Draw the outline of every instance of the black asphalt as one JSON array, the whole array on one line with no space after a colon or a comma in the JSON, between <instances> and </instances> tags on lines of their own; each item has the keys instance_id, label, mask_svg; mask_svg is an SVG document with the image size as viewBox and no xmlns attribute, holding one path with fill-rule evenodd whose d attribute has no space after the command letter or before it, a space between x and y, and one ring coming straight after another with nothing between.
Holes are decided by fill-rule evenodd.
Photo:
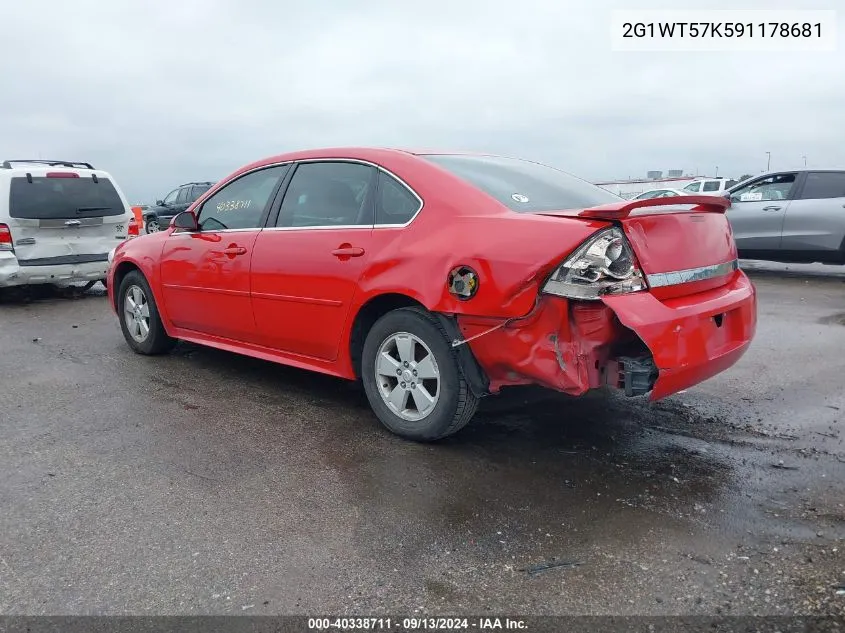
<instances>
[{"instance_id":1,"label":"black asphalt","mask_svg":"<svg viewBox=\"0 0 845 633\"><path fill-rule=\"evenodd\" d=\"M294 613L519 614L845 613L845 539L845 275L830 266L797 271L749 264L760 295L759 333L751 349L734 369L658 404L605 394L575 400L530 388L485 400L478 418L458 436L434 445L409 444L379 427L357 385L231 354L182 344L169 356L150 358L131 353L99 287L79 297L67 292L2 293L0 313L0 613L31 614L290 614Z\"/></svg>"}]
</instances>

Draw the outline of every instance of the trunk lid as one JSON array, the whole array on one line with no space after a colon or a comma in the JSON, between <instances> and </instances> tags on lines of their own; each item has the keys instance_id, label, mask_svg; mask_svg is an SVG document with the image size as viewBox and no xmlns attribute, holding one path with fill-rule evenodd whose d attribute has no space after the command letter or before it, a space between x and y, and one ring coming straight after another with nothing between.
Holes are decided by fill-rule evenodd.
<instances>
[{"instance_id":1,"label":"trunk lid","mask_svg":"<svg viewBox=\"0 0 845 633\"><path fill-rule=\"evenodd\" d=\"M730 225L725 213L730 204L728 199L715 196L676 196L678 197L627 201L576 211L544 213L560 217L576 217L612 221L621 225L654 294L662 298L689 294L724 285L733 277L737 268L737 252Z\"/></svg>"},{"instance_id":2,"label":"trunk lid","mask_svg":"<svg viewBox=\"0 0 845 633\"><path fill-rule=\"evenodd\" d=\"M31 174L11 177L9 199L9 227L17 260L23 266L75 264L106 260L107 253L118 243L126 238L131 211L120 193L105 172L46 171L33 169Z\"/></svg>"}]
</instances>

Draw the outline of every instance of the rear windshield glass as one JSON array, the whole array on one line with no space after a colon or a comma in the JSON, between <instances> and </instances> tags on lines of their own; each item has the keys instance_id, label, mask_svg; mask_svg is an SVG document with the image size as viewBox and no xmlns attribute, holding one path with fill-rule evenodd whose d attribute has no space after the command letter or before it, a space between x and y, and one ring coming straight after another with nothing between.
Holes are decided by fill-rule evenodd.
<instances>
[{"instance_id":1,"label":"rear windshield glass","mask_svg":"<svg viewBox=\"0 0 845 633\"><path fill-rule=\"evenodd\" d=\"M10 185L10 198L9 207L11 217L26 219L61 219L98 217L124 214L125 210L122 202L112 182L107 178L100 177L96 183L91 177L81 176L77 178L34 177L30 183L26 177L12 177Z\"/></svg>"},{"instance_id":2,"label":"rear windshield glass","mask_svg":"<svg viewBox=\"0 0 845 633\"><path fill-rule=\"evenodd\" d=\"M424 157L488 194L512 210L519 212L537 212L572 209L580 209L620 201L619 197L599 187L554 168L525 160L492 156L428 155Z\"/></svg>"}]
</instances>

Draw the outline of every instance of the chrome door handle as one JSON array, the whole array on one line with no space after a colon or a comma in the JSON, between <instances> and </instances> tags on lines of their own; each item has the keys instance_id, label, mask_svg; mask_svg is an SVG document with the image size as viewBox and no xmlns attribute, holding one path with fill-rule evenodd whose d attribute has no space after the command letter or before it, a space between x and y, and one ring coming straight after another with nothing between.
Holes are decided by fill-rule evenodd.
<instances>
[{"instance_id":1,"label":"chrome door handle","mask_svg":"<svg viewBox=\"0 0 845 633\"><path fill-rule=\"evenodd\" d=\"M776 211L781 209L781 207L779 206L767 206L762 208L763 211Z\"/></svg>"},{"instance_id":2,"label":"chrome door handle","mask_svg":"<svg viewBox=\"0 0 845 633\"><path fill-rule=\"evenodd\" d=\"M224 249L223 253L227 255L241 255L246 254L247 250L245 247L235 246L231 246Z\"/></svg>"}]
</instances>

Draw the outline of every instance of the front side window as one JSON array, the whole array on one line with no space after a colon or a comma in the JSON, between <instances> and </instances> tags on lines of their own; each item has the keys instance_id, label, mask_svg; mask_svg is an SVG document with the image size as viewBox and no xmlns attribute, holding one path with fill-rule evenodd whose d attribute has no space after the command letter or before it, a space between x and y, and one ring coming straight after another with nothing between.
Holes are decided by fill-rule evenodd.
<instances>
[{"instance_id":1,"label":"front side window","mask_svg":"<svg viewBox=\"0 0 845 633\"><path fill-rule=\"evenodd\" d=\"M684 187L684 191L695 192L699 192L701 187L702 182L693 182L695 183L691 183Z\"/></svg>"},{"instance_id":2,"label":"front side window","mask_svg":"<svg viewBox=\"0 0 845 633\"><path fill-rule=\"evenodd\" d=\"M788 198L794 186L796 178L796 174L793 173L789 174L780 174L767 177L753 182L732 192L731 197L731 202L748 202L771 201L783 200Z\"/></svg>"},{"instance_id":3,"label":"front side window","mask_svg":"<svg viewBox=\"0 0 845 633\"><path fill-rule=\"evenodd\" d=\"M824 199L845 197L845 172L810 172L807 176L800 199Z\"/></svg>"},{"instance_id":4,"label":"front side window","mask_svg":"<svg viewBox=\"0 0 845 633\"><path fill-rule=\"evenodd\" d=\"M606 190L567 173L545 165L524 160L494 156L460 155L424 155L423 157L492 197L512 211L533 213L573 209L582 209L617 202L620 198Z\"/></svg>"},{"instance_id":5,"label":"front side window","mask_svg":"<svg viewBox=\"0 0 845 633\"><path fill-rule=\"evenodd\" d=\"M371 166L353 162L328 161L324 162L303 163L298 165L285 194L277 222L279 227L332 227L372 225L373 220L371 191L374 185L376 170Z\"/></svg>"},{"instance_id":6,"label":"front side window","mask_svg":"<svg viewBox=\"0 0 845 633\"><path fill-rule=\"evenodd\" d=\"M402 225L408 223L420 209L422 203L406 186L388 174L379 171L378 180L378 194L376 200L376 217L375 224L380 225Z\"/></svg>"},{"instance_id":7,"label":"front side window","mask_svg":"<svg viewBox=\"0 0 845 633\"><path fill-rule=\"evenodd\" d=\"M180 191L181 190L177 189L171 192L164 198L163 203L166 205L175 204Z\"/></svg>"},{"instance_id":8,"label":"front side window","mask_svg":"<svg viewBox=\"0 0 845 633\"><path fill-rule=\"evenodd\" d=\"M707 192L719 191L720 187L720 181L708 181L704 182L702 191Z\"/></svg>"},{"instance_id":9,"label":"front side window","mask_svg":"<svg viewBox=\"0 0 845 633\"><path fill-rule=\"evenodd\" d=\"M246 229L259 227L264 211L270 200L276 186L289 167L288 165L279 165L248 173L226 185L203 203L198 218L200 230Z\"/></svg>"}]
</instances>

